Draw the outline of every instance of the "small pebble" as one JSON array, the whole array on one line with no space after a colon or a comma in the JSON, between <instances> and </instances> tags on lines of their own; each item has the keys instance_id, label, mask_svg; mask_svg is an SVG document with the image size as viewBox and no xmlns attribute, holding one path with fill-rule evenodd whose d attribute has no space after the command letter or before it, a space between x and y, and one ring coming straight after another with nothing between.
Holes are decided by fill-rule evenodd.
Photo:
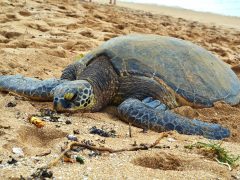
<instances>
[{"instance_id":1,"label":"small pebble","mask_svg":"<svg viewBox=\"0 0 240 180\"><path fill-rule=\"evenodd\" d=\"M12 159L6 162L9 164L16 164L18 161L16 159L12 158L10 158Z\"/></svg>"},{"instance_id":2,"label":"small pebble","mask_svg":"<svg viewBox=\"0 0 240 180\"><path fill-rule=\"evenodd\" d=\"M88 154L90 158L91 157L101 156L101 153L98 151L92 151Z\"/></svg>"},{"instance_id":3,"label":"small pebble","mask_svg":"<svg viewBox=\"0 0 240 180\"><path fill-rule=\"evenodd\" d=\"M79 152L84 150L84 147L77 146L73 146L72 149L72 151Z\"/></svg>"},{"instance_id":4,"label":"small pebble","mask_svg":"<svg viewBox=\"0 0 240 180\"><path fill-rule=\"evenodd\" d=\"M7 102L9 103L5 106L8 107L14 107L18 104L15 102Z\"/></svg>"},{"instance_id":5,"label":"small pebble","mask_svg":"<svg viewBox=\"0 0 240 180\"><path fill-rule=\"evenodd\" d=\"M76 134L80 134L80 133L79 129L76 129L72 131L74 132L72 133Z\"/></svg>"},{"instance_id":6,"label":"small pebble","mask_svg":"<svg viewBox=\"0 0 240 180\"><path fill-rule=\"evenodd\" d=\"M17 147L13 147L15 148L12 148L12 151L13 153L18 155L19 156L24 156L24 154L22 148Z\"/></svg>"},{"instance_id":7,"label":"small pebble","mask_svg":"<svg viewBox=\"0 0 240 180\"><path fill-rule=\"evenodd\" d=\"M113 130L108 131L108 132L102 129L100 129L95 126L91 127L89 131L91 135L92 134L97 134L103 137L116 137L116 132L117 131Z\"/></svg>"},{"instance_id":8,"label":"small pebble","mask_svg":"<svg viewBox=\"0 0 240 180\"><path fill-rule=\"evenodd\" d=\"M42 116L53 116L55 113L56 112L50 109L44 108L42 109L40 109L41 115Z\"/></svg>"},{"instance_id":9,"label":"small pebble","mask_svg":"<svg viewBox=\"0 0 240 180\"><path fill-rule=\"evenodd\" d=\"M41 175L42 178L51 178L53 175L52 171L50 171L44 170Z\"/></svg>"},{"instance_id":10,"label":"small pebble","mask_svg":"<svg viewBox=\"0 0 240 180\"><path fill-rule=\"evenodd\" d=\"M74 135L70 134L68 135L67 136L68 140L74 141L78 141L78 138Z\"/></svg>"},{"instance_id":11,"label":"small pebble","mask_svg":"<svg viewBox=\"0 0 240 180\"><path fill-rule=\"evenodd\" d=\"M67 124L71 124L73 123L69 120L66 120L65 123Z\"/></svg>"},{"instance_id":12,"label":"small pebble","mask_svg":"<svg viewBox=\"0 0 240 180\"><path fill-rule=\"evenodd\" d=\"M167 138L167 141L170 142L175 142L176 140L176 139L169 137L171 138Z\"/></svg>"}]
</instances>

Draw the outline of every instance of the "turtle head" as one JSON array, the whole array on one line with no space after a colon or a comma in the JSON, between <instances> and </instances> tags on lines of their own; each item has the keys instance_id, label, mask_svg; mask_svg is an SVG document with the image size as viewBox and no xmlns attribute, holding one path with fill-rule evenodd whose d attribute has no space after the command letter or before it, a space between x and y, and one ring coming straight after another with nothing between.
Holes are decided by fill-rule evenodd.
<instances>
[{"instance_id":1,"label":"turtle head","mask_svg":"<svg viewBox=\"0 0 240 180\"><path fill-rule=\"evenodd\" d=\"M85 111L91 111L96 103L93 91L92 85L88 82L84 80L77 80L73 81L68 81L63 83L59 85L53 89L54 101L53 100L54 105L54 109L60 112L64 112Z\"/></svg>"}]
</instances>

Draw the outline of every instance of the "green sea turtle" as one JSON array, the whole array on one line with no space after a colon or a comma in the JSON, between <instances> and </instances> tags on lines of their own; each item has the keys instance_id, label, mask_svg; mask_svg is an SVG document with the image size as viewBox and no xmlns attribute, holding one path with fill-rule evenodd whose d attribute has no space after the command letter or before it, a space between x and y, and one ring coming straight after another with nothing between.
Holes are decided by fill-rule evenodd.
<instances>
[{"instance_id":1,"label":"green sea turtle","mask_svg":"<svg viewBox=\"0 0 240 180\"><path fill-rule=\"evenodd\" d=\"M174 113L170 109L183 105L187 105L199 107L211 107L215 101L223 101L232 105L237 105L240 101L240 81L231 69L220 60L204 49L187 41L170 37L159 36L155 35L143 35L137 34L114 38L106 42L76 62L65 68L60 79L39 80L34 78L29 78L18 75L14 75L0 76L0 91L11 91L34 100L49 101L53 101L54 107L58 112L67 111L96 112L110 104L118 104L119 117L126 122L145 129L150 129L161 132L171 130L175 130L180 133L202 135L207 138L214 139L220 139L230 136L229 130L217 124L208 123L195 119L192 120Z\"/></svg>"}]
</instances>

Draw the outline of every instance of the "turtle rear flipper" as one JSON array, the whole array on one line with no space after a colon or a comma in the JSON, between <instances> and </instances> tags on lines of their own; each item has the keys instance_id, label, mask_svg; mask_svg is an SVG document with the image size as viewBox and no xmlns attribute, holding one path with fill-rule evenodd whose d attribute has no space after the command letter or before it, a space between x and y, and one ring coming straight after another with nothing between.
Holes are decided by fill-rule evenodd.
<instances>
[{"instance_id":1,"label":"turtle rear flipper","mask_svg":"<svg viewBox=\"0 0 240 180\"><path fill-rule=\"evenodd\" d=\"M45 80L41 80L34 78L24 77L21 75L7 75L5 76L0 76L0 91L11 92L15 93L20 95L34 100L43 101L51 101L53 100L53 96L51 92L51 90L66 80L52 79Z\"/></svg>"},{"instance_id":2,"label":"turtle rear flipper","mask_svg":"<svg viewBox=\"0 0 240 180\"><path fill-rule=\"evenodd\" d=\"M135 99L129 98L119 105L118 110L120 116L124 121L132 124L138 127L145 129L150 129L159 132L175 130L179 133L183 134L194 135L201 135L207 138L212 139L222 139L230 136L230 133L228 129L221 126L217 124L208 123L200 121L195 119L191 120L187 118L181 116L163 108L159 108L163 104L151 99L146 99L142 101Z\"/></svg>"}]
</instances>

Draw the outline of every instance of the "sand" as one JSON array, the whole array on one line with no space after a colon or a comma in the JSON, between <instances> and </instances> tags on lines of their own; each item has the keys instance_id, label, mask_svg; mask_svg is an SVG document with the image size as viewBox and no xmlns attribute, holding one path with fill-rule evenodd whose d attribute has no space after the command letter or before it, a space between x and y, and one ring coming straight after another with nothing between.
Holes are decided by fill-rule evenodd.
<instances>
[{"instance_id":1,"label":"sand","mask_svg":"<svg viewBox=\"0 0 240 180\"><path fill-rule=\"evenodd\" d=\"M70 0L61 1L53 0L19 0L13 1L1 0L0 5L0 74L22 74L26 76L42 78L60 77L63 67L75 61L77 56L82 53L84 54L110 38L131 33L147 33L171 36L191 41L204 47L230 65L240 64L240 29L222 24L211 24L211 15L208 19L209 23L200 21L200 13L195 13L197 19L187 20L182 16L164 15L138 10L134 10L122 7L96 4ZM116 115L114 107L109 107L98 113L59 114L60 118L58 122L46 122L45 128L39 129L27 121L28 115L37 114L43 108L51 108L51 103L29 101L23 98L9 94L0 93L0 179L18 179L22 176L27 179L39 167L45 165L60 154L67 141L66 135L73 134L73 130L79 130L79 134L76 135L80 141L84 140L90 140L98 146L110 147L116 149L126 147L132 147L135 141L138 145L143 143L151 144L159 137L159 133L149 131L143 134L141 129L132 127L132 138L129 137L128 125L119 120ZM195 150L189 150L183 147L199 141L204 142L210 141L202 137L182 135L174 132L169 134L169 138L164 138L160 143L161 148L112 154L104 153L100 156L90 157L91 151L85 150L76 153L85 159L85 164L60 162L50 170L56 179L197 179L240 179L240 167L236 167L230 172L227 167L207 157ZM208 122L215 122L229 128L233 134L222 142L222 146L233 154L240 154L240 128L239 124L240 110L240 105L233 107L223 103L216 103L213 108L194 109L187 106L178 108L173 111L192 118L198 118ZM116 131L116 137L105 138L98 135L89 134L89 129L93 126L107 130L112 129ZM12 152L13 147L21 147L25 156L20 157ZM17 164L8 164L12 158L17 160ZM38 156L44 153L51 151L50 155ZM232 17L223 17L231 21ZM65 122L70 120L71 124Z\"/></svg>"},{"instance_id":2,"label":"sand","mask_svg":"<svg viewBox=\"0 0 240 180\"><path fill-rule=\"evenodd\" d=\"M148 11L154 14L169 15L178 18L183 18L189 20L202 22L208 24L214 25L223 26L230 28L235 28L239 29L240 27L240 19L239 17L229 16L225 16L218 14L202 12L198 12L186 9L183 9L175 7L171 7L160 5L153 4L149 4L131 3L118 1L118 5L122 7L127 7L132 9ZM101 2L105 2L104 0Z\"/></svg>"}]
</instances>

